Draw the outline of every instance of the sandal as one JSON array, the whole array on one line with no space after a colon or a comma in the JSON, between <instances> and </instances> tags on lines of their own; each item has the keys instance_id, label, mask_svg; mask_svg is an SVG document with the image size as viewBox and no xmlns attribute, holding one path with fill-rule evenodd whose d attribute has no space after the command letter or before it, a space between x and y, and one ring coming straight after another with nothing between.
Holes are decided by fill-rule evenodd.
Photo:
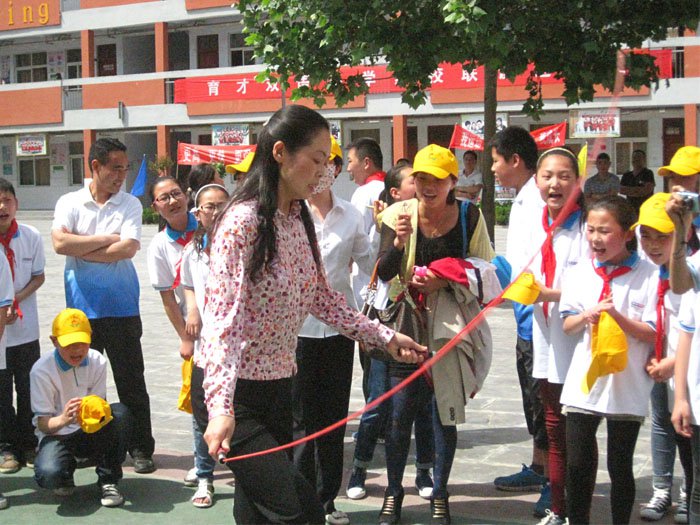
<instances>
[{"instance_id":1,"label":"sandal","mask_svg":"<svg viewBox=\"0 0 700 525\"><path fill-rule=\"evenodd\" d=\"M194 495L192 496L191 501L193 505L198 508L210 508L213 504L213 494L214 492L213 481L207 478L198 478L198 487Z\"/></svg>"}]
</instances>

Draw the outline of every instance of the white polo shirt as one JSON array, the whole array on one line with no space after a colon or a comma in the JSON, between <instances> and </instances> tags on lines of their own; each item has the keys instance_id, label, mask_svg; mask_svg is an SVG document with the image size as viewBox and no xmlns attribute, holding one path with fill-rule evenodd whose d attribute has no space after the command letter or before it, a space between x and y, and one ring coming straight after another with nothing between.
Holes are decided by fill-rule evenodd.
<instances>
[{"instance_id":1,"label":"white polo shirt","mask_svg":"<svg viewBox=\"0 0 700 525\"><path fill-rule=\"evenodd\" d=\"M316 235L328 281L331 288L342 293L345 297L348 304L358 309L351 285L350 262L354 261L364 274L371 274L376 259L371 249L369 237L364 230L362 217L358 211L350 202L346 201L331 193L333 205L323 220L311 211L315 227ZM312 316L307 316L299 334L301 337L322 338L337 335L337 331Z\"/></svg>"},{"instance_id":2,"label":"white polo shirt","mask_svg":"<svg viewBox=\"0 0 700 525\"><path fill-rule=\"evenodd\" d=\"M566 335L563 330L563 321L560 316L558 302L548 302L548 316L545 320L543 303L539 302L533 305L533 377L547 379L550 383L563 384L576 346L576 338ZM584 225L580 223L581 211L570 215L560 228L556 230L553 239L553 246L556 259L556 267L552 288L562 289L562 275L579 264L590 264L590 255L589 246L585 236ZM534 275L537 280L544 283L545 279L541 268L542 255L540 250L528 268ZM542 246L546 238L544 228L542 226L532 229L531 246Z\"/></svg>"},{"instance_id":3,"label":"white polo shirt","mask_svg":"<svg viewBox=\"0 0 700 525\"><path fill-rule=\"evenodd\" d=\"M0 255L0 308L5 308L11 305L14 299L14 291L12 283L12 276L8 261L4 255ZM0 370L6 369L6 343L7 339L6 330L6 326L0 338Z\"/></svg>"},{"instance_id":4,"label":"white polo shirt","mask_svg":"<svg viewBox=\"0 0 700 525\"><path fill-rule=\"evenodd\" d=\"M372 245L372 249L375 255L378 250L380 236L375 228L373 207L374 203L379 197L385 186L384 181L373 180L361 186L356 189L351 198L351 204L359 211L363 218L363 229L367 235ZM352 273L352 286L355 298L355 303L361 307L367 295L367 285L369 284L371 272L366 272L359 268L357 264L353 264Z\"/></svg>"},{"instance_id":5,"label":"white polo shirt","mask_svg":"<svg viewBox=\"0 0 700 525\"><path fill-rule=\"evenodd\" d=\"M536 184L535 177L531 176L513 201L509 217L509 222L506 243L506 258L512 269L511 277L515 278L535 254L541 244L534 245L530 242L531 232L536 229L541 229L542 210L545 205Z\"/></svg>"},{"instance_id":6,"label":"white polo shirt","mask_svg":"<svg viewBox=\"0 0 700 525\"><path fill-rule=\"evenodd\" d=\"M124 259L110 263L91 262L72 256L66 256L64 278L67 307L81 309L89 319L111 317L127 317L139 315L139 296L140 288L135 268L131 259ZM88 188L87 187L61 196L56 204L52 230L61 230L65 228L69 233L84 235L107 234L118 234L122 240L132 239L140 242L142 223L142 206L137 198L122 191L113 194L102 207L95 202Z\"/></svg>"},{"instance_id":7,"label":"white polo shirt","mask_svg":"<svg viewBox=\"0 0 700 525\"><path fill-rule=\"evenodd\" d=\"M653 351L653 343L645 343L627 334L628 362L624 371L599 377L587 395L580 388L591 363L591 327L587 326L577 337L577 343L564 385L561 400L561 404L603 414L646 416L653 382L645 370L647 360ZM657 266L633 254L627 262L634 270L613 279L611 286L613 302L617 311L633 320L652 323L656 317L656 301L658 277ZM594 271L594 261L587 263L579 264L564 274L560 307L561 317L580 313L598 304L604 281Z\"/></svg>"},{"instance_id":8,"label":"white polo shirt","mask_svg":"<svg viewBox=\"0 0 700 525\"><path fill-rule=\"evenodd\" d=\"M149 246L147 256L147 264L150 281L154 289L160 292L173 289L177 273L177 266L181 266L184 247L178 240L185 234L166 227L154 236ZM177 301L184 318L186 314L186 307L182 282L174 290ZM188 213L188 221L186 232L194 231L197 227L197 222L193 214ZM180 268L180 280L183 275Z\"/></svg>"},{"instance_id":9,"label":"white polo shirt","mask_svg":"<svg viewBox=\"0 0 700 525\"><path fill-rule=\"evenodd\" d=\"M77 367L72 367L60 357L57 349L45 354L33 365L30 374L31 408L34 414L33 421L35 432L40 442L44 435L37 426L38 417L43 416L54 417L62 412L68 400L94 394L106 400L106 360L104 356L91 348L81 364ZM80 429L80 425L76 423L71 423L51 435L65 435L70 434Z\"/></svg>"},{"instance_id":10,"label":"white polo shirt","mask_svg":"<svg viewBox=\"0 0 700 525\"><path fill-rule=\"evenodd\" d=\"M678 325L679 329L688 333L692 334L692 338L688 366L687 382L692 424L696 425L700 424L700 333L696 330L700 317L700 292L692 290L683 294L678 319Z\"/></svg>"},{"instance_id":11,"label":"white polo shirt","mask_svg":"<svg viewBox=\"0 0 700 525\"><path fill-rule=\"evenodd\" d=\"M18 224L18 230L10 242L10 247L15 255L14 282L14 293L21 291L33 277L44 273L45 257L41 235L35 227L25 224ZM23 318L19 318L12 324L6 326L7 342L8 347L16 346L38 340L40 336L36 291L19 303Z\"/></svg>"},{"instance_id":12,"label":"white polo shirt","mask_svg":"<svg viewBox=\"0 0 700 525\"><path fill-rule=\"evenodd\" d=\"M209 273L209 255L203 250L198 253L195 249L194 243L190 242L184 249L182 254L181 273L181 288L193 290L195 295L195 300L202 322L204 321L205 287ZM200 339L196 339L194 348L195 354L199 351ZM184 308L184 315L187 315L185 303Z\"/></svg>"}]
</instances>

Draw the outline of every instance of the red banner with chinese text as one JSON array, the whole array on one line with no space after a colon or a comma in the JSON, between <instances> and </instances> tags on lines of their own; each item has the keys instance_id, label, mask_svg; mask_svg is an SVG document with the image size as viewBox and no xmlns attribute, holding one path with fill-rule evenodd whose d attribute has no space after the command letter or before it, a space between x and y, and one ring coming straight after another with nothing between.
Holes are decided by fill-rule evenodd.
<instances>
[{"instance_id":1,"label":"red banner with chinese text","mask_svg":"<svg viewBox=\"0 0 700 525\"><path fill-rule=\"evenodd\" d=\"M185 143L178 143L177 163L183 165L194 165L204 163L220 162L226 165L240 163L248 154L256 149L256 145L220 146L197 145Z\"/></svg>"},{"instance_id":2,"label":"red banner with chinese text","mask_svg":"<svg viewBox=\"0 0 700 525\"><path fill-rule=\"evenodd\" d=\"M532 131L531 134L537 145L537 149L546 149L556 147L564 146L566 137L566 120L564 122L557 124L540 128ZM461 125L455 125L449 147L457 149L483 151L484 147L484 140L481 136L471 132Z\"/></svg>"}]
</instances>

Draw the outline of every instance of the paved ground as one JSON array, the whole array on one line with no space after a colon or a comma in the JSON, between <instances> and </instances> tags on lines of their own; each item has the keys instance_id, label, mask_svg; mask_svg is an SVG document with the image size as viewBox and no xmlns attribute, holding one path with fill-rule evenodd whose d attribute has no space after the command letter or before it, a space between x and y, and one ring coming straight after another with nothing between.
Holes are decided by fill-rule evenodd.
<instances>
[{"instance_id":1,"label":"paved ground","mask_svg":"<svg viewBox=\"0 0 700 525\"><path fill-rule=\"evenodd\" d=\"M122 484L128 502L119 509L105 509L99 506L94 473L89 469L79 470L76 479L79 489L71 499L61 501L48 492L38 490L31 478L32 470L25 469L14 475L0 475L0 490L10 498L10 508L0 512L0 522L10 524L51 522L128 523L182 523L203 520L209 523L231 523L232 476L222 467L217 473L215 506L205 510L196 509L188 503L193 491L182 486L181 479L192 463L192 442L189 416L175 409L180 380L176 337L164 314L158 294L149 286L145 260L147 247L156 230L155 226L145 226L142 247L135 260L142 286L141 305L144 329L143 344L156 445L157 473L145 476L136 475L128 462ZM494 338L494 358L491 372L481 393L469 403L466 423L459 427L458 449L450 485L453 523L498 523L531 524L539 521L531 516L536 494L498 492L491 485L494 477L511 473L530 460L531 444L524 422L514 362L515 328L510 308L504 307L490 312L488 318ZM19 219L36 226L44 235L47 258L46 283L39 291L40 316L42 324L42 351L49 351L50 321L64 305L62 278L63 258L54 254L49 241L50 214L46 212L23 212ZM368 498L358 502L347 499L343 491L336 501L337 507L350 513L353 524L375 523L386 481L383 451L380 445L368 475ZM642 428L635 456L638 505L647 500L650 494L651 460L649 454L649 428L647 424ZM605 470L605 431L602 427L599 434L601 455L592 519L594 523L609 523L609 479ZM414 467L408 466L405 479L406 495L402 523L429 523L429 504L418 498L413 487ZM358 365L355 372L350 410L362 408L361 377ZM350 466L353 449L351 434L358 428L356 420L347 427L345 466ZM496 237L497 252L504 253L505 228L499 228ZM116 392L110 387L110 398L116 399ZM636 508L632 520L639 522ZM663 523L672 523L670 516Z\"/></svg>"}]
</instances>

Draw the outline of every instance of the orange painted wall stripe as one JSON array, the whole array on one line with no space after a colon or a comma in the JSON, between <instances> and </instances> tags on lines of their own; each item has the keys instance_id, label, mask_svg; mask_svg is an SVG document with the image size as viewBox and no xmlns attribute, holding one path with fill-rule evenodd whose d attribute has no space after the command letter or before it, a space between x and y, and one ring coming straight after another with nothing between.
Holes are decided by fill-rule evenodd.
<instances>
[{"instance_id":1,"label":"orange painted wall stripe","mask_svg":"<svg viewBox=\"0 0 700 525\"><path fill-rule=\"evenodd\" d=\"M281 103L281 99L260 99L256 100L235 100L208 102L192 102L187 104L187 112L188 116L198 116L245 113L268 113L276 111L282 107ZM365 96L361 96L343 107L353 109L365 107ZM301 99L293 102L288 99L286 104L295 104L304 105L314 109L318 109L311 99ZM336 109L337 107L331 98L323 109Z\"/></svg>"},{"instance_id":2,"label":"orange painted wall stripe","mask_svg":"<svg viewBox=\"0 0 700 525\"><path fill-rule=\"evenodd\" d=\"M128 106L165 104L165 91L163 78L153 80L92 84L84 84L83 89L83 109L116 108L120 101Z\"/></svg>"},{"instance_id":3,"label":"orange painted wall stripe","mask_svg":"<svg viewBox=\"0 0 700 525\"><path fill-rule=\"evenodd\" d=\"M46 88L9 91L0 92L0 118L4 126L28 125L37 124L59 123L63 122L62 103L62 90L59 86Z\"/></svg>"},{"instance_id":4,"label":"orange painted wall stripe","mask_svg":"<svg viewBox=\"0 0 700 525\"><path fill-rule=\"evenodd\" d=\"M81 9L108 7L115 6L149 2L154 0L80 0L80 5Z\"/></svg>"},{"instance_id":5,"label":"orange painted wall stripe","mask_svg":"<svg viewBox=\"0 0 700 525\"><path fill-rule=\"evenodd\" d=\"M185 6L188 11L192 10L196 10L212 8L217 7L230 7L232 3L231 0L185 0Z\"/></svg>"}]
</instances>

